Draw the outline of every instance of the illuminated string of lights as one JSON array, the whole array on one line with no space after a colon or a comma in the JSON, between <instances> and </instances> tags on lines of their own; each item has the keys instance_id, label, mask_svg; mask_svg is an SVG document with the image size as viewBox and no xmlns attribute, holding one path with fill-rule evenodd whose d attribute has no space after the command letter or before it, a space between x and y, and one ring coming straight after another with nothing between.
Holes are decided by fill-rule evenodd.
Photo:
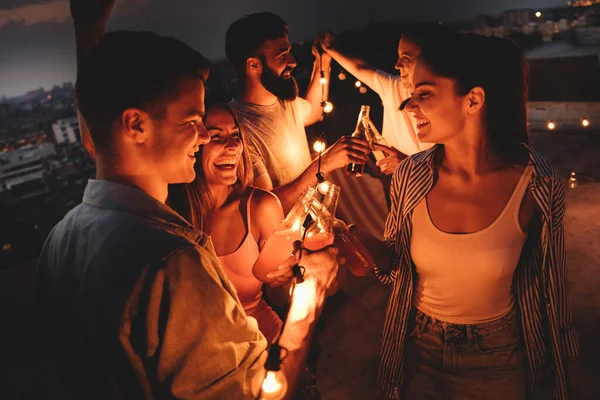
<instances>
[{"instance_id":1,"label":"illuminated string of lights","mask_svg":"<svg viewBox=\"0 0 600 400\"><path fill-rule=\"evenodd\" d=\"M529 123L545 124L546 128L551 131L556 129L560 124L565 124L570 123L579 122L582 128L589 128L592 124L592 119L588 117L582 117L578 119L574 118L557 120L529 120ZM593 119L596 120L600 120L600 116Z\"/></svg>"},{"instance_id":2,"label":"illuminated string of lights","mask_svg":"<svg viewBox=\"0 0 600 400\"><path fill-rule=\"evenodd\" d=\"M260 400L278 400L284 397L288 388L287 380L280 367L283 360L287 355L287 350L279 344L279 339L269 347L267 360L265 364L266 373L261 386ZM312 148L318 153L317 190L322 194L326 193L329 188L329 183L325 180L324 175L321 171L321 161L322 155L327 146L325 139L325 135L321 134L320 138L315 141ZM298 253L298 259L292 267L292 272L293 276L290 288L290 297L293 301L297 286L304 282L304 276L305 268L300 265L303 253L303 245L298 249L294 249L294 254ZM321 106L326 114L333 112L333 104L325 99L325 87L327 80L322 65L322 59L323 49L319 46L318 50L319 54L320 70L321 98ZM314 222L309 212L303 224L304 230L301 243L305 240L308 229ZM279 334L279 338L285 327L285 321Z\"/></svg>"},{"instance_id":3,"label":"illuminated string of lights","mask_svg":"<svg viewBox=\"0 0 600 400\"><path fill-rule=\"evenodd\" d=\"M320 73L321 95L321 105L323 112L327 114L332 112L334 108L333 104L325 98L325 87L328 82L323 69L322 58L323 50L321 46L318 46L319 59L320 69Z\"/></svg>"},{"instance_id":4,"label":"illuminated string of lights","mask_svg":"<svg viewBox=\"0 0 600 400\"><path fill-rule=\"evenodd\" d=\"M266 374L262 384L259 400L280 400L285 396L288 388L287 378L280 368L283 361L287 355L288 350L279 344L279 338L277 341L270 345L267 358L265 365ZM304 232L302 236L301 243L298 248L295 247L293 254L298 253L298 258L296 262L292 267L292 272L293 276L290 288L290 297L293 302L297 287L304 282L304 276L305 268L300 265L303 254L303 244L310 226L315 222L310 213L309 213L303 222ZM285 321L282 326L278 337L280 337L285 327Z\"/></svg>"}]
</instances>

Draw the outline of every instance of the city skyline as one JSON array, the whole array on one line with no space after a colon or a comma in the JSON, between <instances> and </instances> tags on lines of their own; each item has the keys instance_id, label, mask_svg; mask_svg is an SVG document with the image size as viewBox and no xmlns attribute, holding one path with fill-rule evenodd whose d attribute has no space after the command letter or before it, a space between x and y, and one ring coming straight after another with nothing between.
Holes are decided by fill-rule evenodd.
<instances>
[{"instance_id":1,"label":"city skyline","mask_svg":"<svg viewBox=\"0 0 600 400\"><path fill-rule=\"evenodd\" d=\"M133 30L148 30L178 38L212 59L224 59L224 38L227 27L234 20L249 13L267 10L281 15L290 25L290 38L292 42L311 38L321 29L328 28L335 32L345 29L354 29L370 23L391 20L397 22L415 22L429 20L443 20L448 21L473 17L481 13L496 14L508 9L521 8L541 9L567 4L559 0L506 0L495 2L481 2L469 0L446 1L440 0L406 1L372 0L308 0L294 3L270 0L230 0L226 8L221 1L203 5L189 0L175 0L168 2L160 0L117 0L116 6L106 30L128 29ZM0 12L0 96L15 97L40 87L47 89L63 82L74 81L76 70L74 36L68 6L68 0L3 0Z\"/></svg>"}]
</instances>

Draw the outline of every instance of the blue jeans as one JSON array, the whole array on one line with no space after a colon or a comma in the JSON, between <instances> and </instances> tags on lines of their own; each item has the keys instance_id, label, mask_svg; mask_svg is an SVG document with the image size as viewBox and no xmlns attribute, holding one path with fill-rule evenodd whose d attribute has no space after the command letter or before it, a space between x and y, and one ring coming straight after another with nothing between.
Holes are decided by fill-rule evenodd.
<instances>
[{"instance_id":1,"label":"blue jeans","mask_svg":"<svg viewBox=\"0 0 600 400\"><path fill-rule=\"evenodd\" d=\"M469 399L496 400L524 400L526 396L526 372L521 340L518 330L518 319L515 310L495 321L474 325L458 325L439 321L417 310L412 311L408 328L410 334L405 343L405 368L404 381L400 391L400 399L405 400L426 400L430 399L457 400Z\"/></svg>"}]
</instances>

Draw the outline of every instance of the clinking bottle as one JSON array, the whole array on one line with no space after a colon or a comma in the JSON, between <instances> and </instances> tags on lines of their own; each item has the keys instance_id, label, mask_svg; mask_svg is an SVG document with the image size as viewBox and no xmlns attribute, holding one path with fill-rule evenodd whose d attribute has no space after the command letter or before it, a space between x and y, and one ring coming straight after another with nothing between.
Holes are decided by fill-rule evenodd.
<instances>
[{"instance_id":1,"label":"clinking bottle","mask_svg":"<svg viewBox=\"0 0 600 400\"><path fill-rule=\"evenodd\" d=\"M358 118L357 124L355 129L351 136L356 138L360 138L364 139L368 141L369 120L370 106L366 105L362 105ZM358 177L362 176L364 171L364 164L351 163L346 166L346 173L353 176Z\"/></svg>"},{"instance_id":2,"label":"clinking bottle","mask_svg":"<svg viewBox=\"0 0 600 400\"><path fill-rule=\"evenodd\" d=\"M272 279L267 278L267 274L274 271L291 255L294 250L293 243L297 240L301 240L305 228L303 224L308 214L309 214L317 192L315 188L308 187L298 201L293 207L284 220L278 224L262 249L253 267L253 273L256 278L264 282L270 282Z\"/></svg>"}]
</instances>

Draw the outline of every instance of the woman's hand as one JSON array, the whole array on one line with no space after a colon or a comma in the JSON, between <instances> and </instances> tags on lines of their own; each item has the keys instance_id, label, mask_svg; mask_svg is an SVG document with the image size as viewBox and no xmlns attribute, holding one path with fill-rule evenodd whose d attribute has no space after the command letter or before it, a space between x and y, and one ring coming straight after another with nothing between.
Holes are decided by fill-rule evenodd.
<instances>
[{"instance_id":1,"label":"woman's hand","mask_svg":"<svg viewBox=\"0 0 600 400\"><path fill-rule=\"evenodd\" d=\"M293 277L292 268L297 262L297 258L295 254L291 254L283 263L278 266L277 270L270 272L265 276L272 281L266 283L269 287L274 288L280 287L286 285L290 283Z\"/></svg>"},{"instance_id":2,"label":"woman's hand","mask_svg":"<svg viewBox=\"0 0 600 400\"><path fill-rule=\"evenodd\" d=\"M384 175L391 175L394 171L397 165L407 157L407 155L401 152L392 146L388 147L380 144L374 143L373 148L374 151L380 151L384 153L385 157L377 162L376 164Z\"/></svg>"}]
</instances>

